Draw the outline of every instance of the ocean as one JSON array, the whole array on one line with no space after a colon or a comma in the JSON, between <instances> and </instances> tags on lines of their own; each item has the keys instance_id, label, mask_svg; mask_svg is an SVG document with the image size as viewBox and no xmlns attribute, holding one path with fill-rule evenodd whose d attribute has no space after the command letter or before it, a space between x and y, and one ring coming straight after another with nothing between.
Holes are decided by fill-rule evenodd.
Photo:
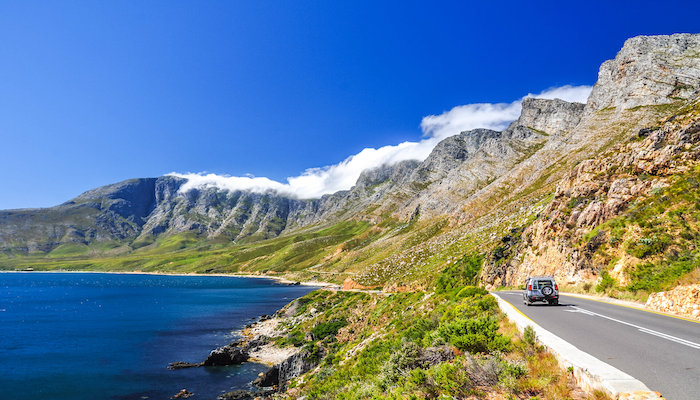
<instances>
[{"instance_id":1,"label":"ocean","mask_svg":"<svg viewBox=\"0 0 700 400\"><path fill-rule=\"evenodd\" d=\"M0 397L21 400L27 399L78 400L108 399L125 400L167 399L184 389L194 393L190 399L215 399L219 394L236 389L251 389L249 382L268 367L254 363L245 363L240 366L195 368L170 371L165 367L173 361L202 362L213 348L227 344L235 338L232 331L241 328L263 314L271 314L292 300L316 289L312 287L283 285L267 279L211 276L180 276L86 273L0 273Z\"/></svg>"}]
</instances>

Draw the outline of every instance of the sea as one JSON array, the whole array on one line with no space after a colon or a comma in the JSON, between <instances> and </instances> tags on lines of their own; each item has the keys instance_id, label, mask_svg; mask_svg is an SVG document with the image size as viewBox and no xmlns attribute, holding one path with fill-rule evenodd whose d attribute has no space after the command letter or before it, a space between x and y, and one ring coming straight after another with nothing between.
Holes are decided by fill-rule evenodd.
<instances>
[{"instance_id":1,"label":"sea","mask_svg":"<svg viewBox=\"0 0 700 400\"><path fill-rule=\"evenodd\" d=\"M229 343L236 338L235 332L264 314L272 314L289 302L317 288L306 286L290 286L267 279L215 276L178 276L131 274L75 273L30 273L0 273L0 397L8 399L97 400L111 399L122 400L169 399L183 388L195 394L189 399L214 399L222 393L239 389L252 389L250 383L266 366L250 362L230 367L204 367L168 371L167 365L174 361L202 362L212 349Z\"/></svg>"}]
</instances>

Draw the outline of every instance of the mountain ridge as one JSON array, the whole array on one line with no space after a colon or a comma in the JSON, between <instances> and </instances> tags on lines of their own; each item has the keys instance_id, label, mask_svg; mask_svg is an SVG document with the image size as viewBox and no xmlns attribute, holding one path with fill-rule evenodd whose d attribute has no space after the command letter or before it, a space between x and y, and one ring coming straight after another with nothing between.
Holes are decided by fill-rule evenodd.
<instances>
[{"instance_id":1,"label":"mountain ridge","mask_svg":"<svg viewBox=\"0 0 700 400\"><path fill-rule=\"evenodd\" d=\"M599 77L586 104L544 99L524 98L520 117L501 132L479 128L443 139L424 161L408 161L364 171L351 189L305 201L269 192L225 191L209 187L180 191L185 179L169 176L126 181L91 190L62 205L48 209L0 211L0 265L7 269L30 265L39 268L55 268L59 259L65 268L141 269L158 271L251 272L339 282L347 280L364 287L425 288L444 269L460 263L467 254L480 254L484 261L482 280L490 285L512 284L531 271L558 274L567 282L598 282L608 271L601 261L569 264L556 257L538 258L535 242L566 258L582 252L567 234L581 241L607 220L599 219L579 232L559 228L549 239L535 233L555 209L564 212L562 189L583 166L603 162L617 153L652 166L678 162L679 149L694 149L698 145L690 131L698 116L697 101L700 91L700 34L629 38L615 58L600 65ZM641 258L610 271L620 286L630 283ZM642 191L632 196L640 202L652 192ZM544 265L557 264L559 270L547 270ZM692 166L696 159L684 159L685 166ZM581 180L582 187L592 184Z\"/></svg>"}]
</instances>

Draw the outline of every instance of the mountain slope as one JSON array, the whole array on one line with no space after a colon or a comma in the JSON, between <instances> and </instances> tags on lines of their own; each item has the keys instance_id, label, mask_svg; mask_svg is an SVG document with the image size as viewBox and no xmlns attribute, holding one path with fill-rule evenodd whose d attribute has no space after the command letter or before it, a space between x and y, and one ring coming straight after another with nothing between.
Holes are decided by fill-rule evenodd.
<instances>
[{"instance_id":1,"label":"mountain slope","mask_svg":"<svg viewBox=\"0 0 700 400\"><path fill-rule=\"evenodd\" d=\"M51 268L174 271L278 273L301 279L344 281L351 286L382 286L395 290L429 286L441 271L461 265L475 253L487 258L482 277L487 284L512 284L528 273L553 273L571 284L599 279L608 259L589 256L581 244L590 242L587 235L660 188L653 177L641 190L633 189L642 176L657 174L668 188L694 168L697 139L694 133L700 87L700 34L630 38L614 60L604 62L587 105L556 100L524 99L521 116L502 132L480 129L468 131L441 141L425 161L407 161L364 172L352 189L312 200L298 200L277 194L222 190L210 187L181 191L184 179L171 176L128 181L92 190L63 205L44 210L15 210L0 212L0 247L6 256L0 263L4 268ZM619 273L610 272L624 286L629 272ZM637 264L627 262L617 270L631 271ZM663 174L647 166L662 165ZM640 173L623 172L633 167Z\"/></svg>"}]
</instances>

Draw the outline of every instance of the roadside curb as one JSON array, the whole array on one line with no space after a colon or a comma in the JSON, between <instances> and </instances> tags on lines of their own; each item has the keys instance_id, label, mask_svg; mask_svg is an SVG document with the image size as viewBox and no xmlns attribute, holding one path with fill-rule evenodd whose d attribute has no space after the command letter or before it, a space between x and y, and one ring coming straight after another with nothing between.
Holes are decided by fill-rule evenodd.
<instances>
[{"instance_id":1,"label":"roadside curb","mask_svg":"<svg viewBox=\"0 0 700 400\"><path fill-rule=\"evenodd\" d=\"M561 367L565 369L572 367L574 376L578 384L584 389L590 392L597 390L604 391L616 399L664 399L659 393L651 391L645 384L626 373L586 353L543 328L537 324L495 293L491 293L497 300L500 308L506 315L518 328L522 332L528 325L534 329L538 341L556 356Z\"/></svg>"}]
</instances>

